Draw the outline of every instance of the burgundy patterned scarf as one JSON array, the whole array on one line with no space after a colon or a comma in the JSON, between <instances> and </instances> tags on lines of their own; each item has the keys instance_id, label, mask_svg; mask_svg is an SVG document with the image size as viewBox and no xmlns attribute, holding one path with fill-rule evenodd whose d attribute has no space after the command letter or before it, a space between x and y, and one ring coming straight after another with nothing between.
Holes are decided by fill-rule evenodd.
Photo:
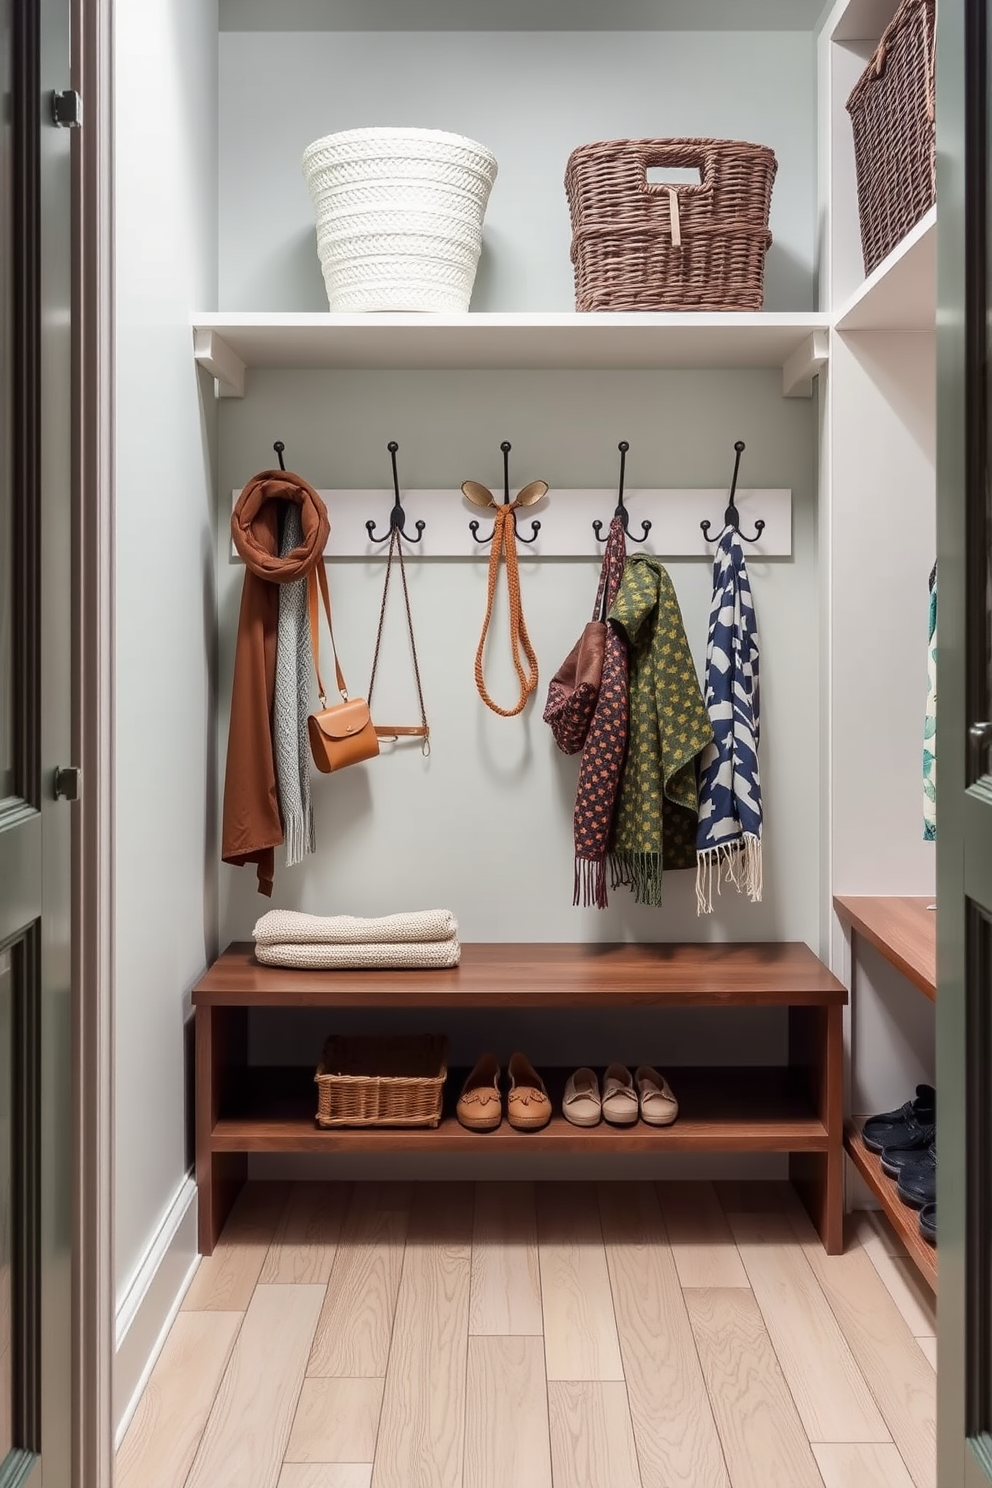
<instances>
[{"instance_id":1,"label":"burgundy patterned scarf","mask_svg":"<svg viewBox=\"0 0 992 1488\"><path fill-rule=\"evenodd\" d=\"M582 754L573 819L575 851L574 904L607 908L606 860L611 843L616 805L627 747L629 707L627 642L624 634L608 623L600 692ZM615 602L626 562L625 530L621 519L614 516L609 530L600 582L597 612L605 615Z\"/></svg>"}]
</instances>

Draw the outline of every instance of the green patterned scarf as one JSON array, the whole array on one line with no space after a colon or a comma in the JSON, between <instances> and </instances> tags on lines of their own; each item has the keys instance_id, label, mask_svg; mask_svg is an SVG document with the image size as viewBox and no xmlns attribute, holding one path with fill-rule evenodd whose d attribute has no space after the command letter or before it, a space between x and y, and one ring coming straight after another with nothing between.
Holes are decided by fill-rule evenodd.
<instances>
[{"instance_id":1,"label":"green patterned scarf","mask_svg":"<svg viewBox=\"0 0 992 1488\"><path fill-rule=\"evenodd\" d=\"M614 885L629 884L638 903L660 905L663 869L695 868L698 803L696 759L714 737L685 633L680 608L671 579L661 563L651 555L639 554L628 560L617 598L608 617L627 635L630 661L629 695L630 711L628 754L622 778L611 859Z\"/></svg>"}]
</instances>

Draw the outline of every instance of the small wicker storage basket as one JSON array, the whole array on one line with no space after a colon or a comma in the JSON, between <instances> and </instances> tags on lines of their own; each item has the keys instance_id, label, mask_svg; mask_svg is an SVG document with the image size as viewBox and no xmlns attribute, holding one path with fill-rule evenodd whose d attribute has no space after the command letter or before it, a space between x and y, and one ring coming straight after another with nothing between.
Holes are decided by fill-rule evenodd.
<instances>
[{"instance_id":1,"label":"small wicker storage basket","mask_svg":"<svg viewBox=\"0 0 992 1488\"><path fill-rule=\"evenodd\" d=\"M573 232L571 257L575 268L576 308L581 311L697 310L704 311L760 310L762 304L765 255L772 239L768 227L772 186L778 163L768 147L733 140L672 139L668 140L619 140L589 144L575 149L569 157L565 179ZM700 169L700 185L648 183L649 167Z\"/></svg>"},{"instance_id":2,"label":"small wicker storage basket","mask_svg":"<svg viewBox=\"0 0 992 1488\"><path fill-rule=\"evenodd\" d=\"M936 198L935 124L935 0L902 0L866 69L846 102L853 126L861 235L866 276L871 273L933 205Z\"/></svg>"},{"instance_id":3,"label":"small wicker storage basket","mask_svg":"<svg viewBox=\"0 0 992 1488\"><path fill-rule=\"evenodd\" d=\"M349 1126L437 1126L440 1120L446 1068L447 1039L442 1036L330 1036L325 1043L315 1077L318 1093L317 1125L326 1128Z\"/></svg>"},{"instance_id":4,"label":"small wicker storage basket","mask_svg":"<svg viewBox=\"0 0 992 1488\"><path fill-rule=\"evenodd\" d=\"M303 168L315 211L318 248L330 310L342 312L407 311L468 311L481 247L483 218L498 167L494 156L481 144L454 134L428 129L368 128L339 132L312 142L303 154Z\"/></svg>"}]
</instances>

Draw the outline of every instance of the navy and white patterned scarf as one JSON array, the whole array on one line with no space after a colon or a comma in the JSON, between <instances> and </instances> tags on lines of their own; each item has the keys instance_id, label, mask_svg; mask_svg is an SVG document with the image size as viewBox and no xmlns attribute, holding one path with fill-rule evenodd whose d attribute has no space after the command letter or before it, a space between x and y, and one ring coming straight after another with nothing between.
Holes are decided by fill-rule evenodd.
<instances>
[{"instance_id":1,"label":"navy and white patterned scarf","mask_svg":"<svg viewBox=\"0 0 992 1488\"><path fill-rule=\"evenodd\" d=\"M714 884L719 894L723 879L758 903L762 896L762 810L757 754L759 738L759 655L756 619L740 534L729 526L719 539L714 562L714 589L707 644L705 699L715 738L700 758L699 815L697 838L697 913L711 913Z\"/></svg>"}]
</instances>

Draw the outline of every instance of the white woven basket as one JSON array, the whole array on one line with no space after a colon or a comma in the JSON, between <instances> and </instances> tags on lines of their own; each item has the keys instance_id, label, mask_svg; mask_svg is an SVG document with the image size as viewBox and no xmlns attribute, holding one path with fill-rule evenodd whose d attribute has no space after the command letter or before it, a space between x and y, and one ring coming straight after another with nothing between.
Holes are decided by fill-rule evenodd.
<instances>
[{"instance_id":1,"label":"white woven basket","mask_svg":"<svg viewBox=\"0 0 992 1488\"><path fill-rule=\"evenodd\" d=\"M303 169L314 206L318 249L331 311L467 311L481 248L483 219L498 165L492 153L475 141L445 132L425 129L371 128L339 132L312 142L303 153Z\"/></svg>"}]
</instances>

